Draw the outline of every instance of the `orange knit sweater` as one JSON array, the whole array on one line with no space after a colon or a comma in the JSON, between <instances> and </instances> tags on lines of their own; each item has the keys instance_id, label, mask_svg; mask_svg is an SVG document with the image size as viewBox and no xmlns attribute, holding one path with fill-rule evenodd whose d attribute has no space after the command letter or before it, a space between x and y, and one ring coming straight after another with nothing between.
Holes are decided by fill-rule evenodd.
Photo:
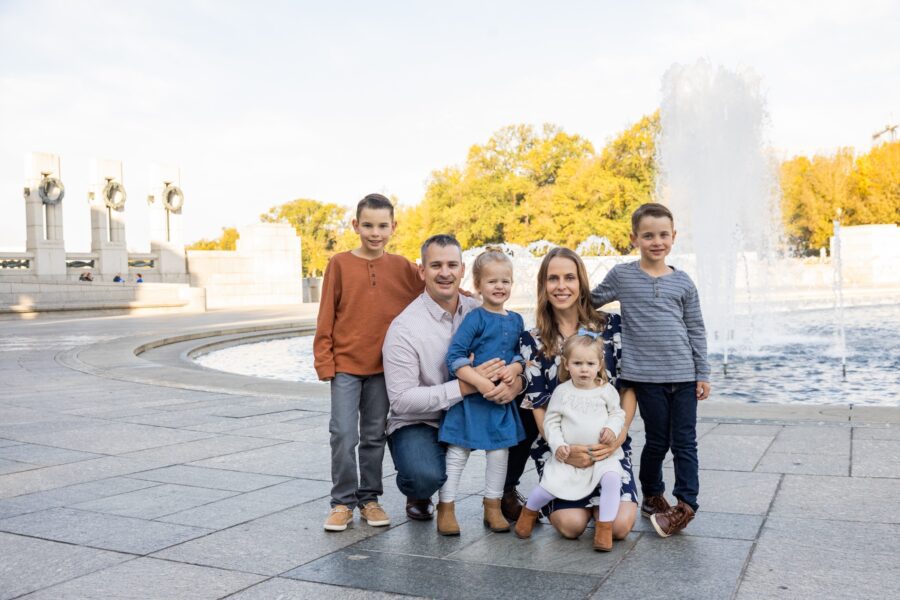
<instances>
[{"instance_id":1,"label":"orange knit sweater","mask_svg":"<svg viewBox=\"0 0 900 600\"><path fill-rule=\"evenodd\" d=\"M393 319L424 290L424 284L418 272L418 267L402 256L385 253L374 261L359 257L349 252L335 254L329 261L324 277L314 344L314 365L320 379L332 378L337 371L355 375L369 375L382 373L382 347L387 330Z\"/></svg>"}]
</instances>

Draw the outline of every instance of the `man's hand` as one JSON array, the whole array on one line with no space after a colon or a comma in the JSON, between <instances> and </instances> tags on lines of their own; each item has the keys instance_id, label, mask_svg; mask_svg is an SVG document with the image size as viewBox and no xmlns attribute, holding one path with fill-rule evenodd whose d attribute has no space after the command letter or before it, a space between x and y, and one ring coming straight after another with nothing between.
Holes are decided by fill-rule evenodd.
<instances>
[{"instance_id":1,"label":"man's hand","mask_svg":"<svg viewBox=\"0 0 900 600\"><path fill-rule=\"evenodd\" d=\"M515 389L505 383L501 382L487 393L482 394L486 399L497 404L506 404L515 399L516 395Z\"/></svg>"},{"instance_id":2,"label":"man's hand","mask_svg":"<svg viewBox=\"0 0 900 600\"><path fill-rule=\"evenodd\" d=\"M556 454L556 458L561 462L565 462L569 456L570 452L570 447L565 444L557 448Z\"/></svg>"},{"instance_id":3,"label":"man's hand","mask_svg":"<svg viewBox=\"0 0 900 600\"><path fill-rule=\"evenodd\" d=\"M604 428L601 433L599 439L599 443L605 445L611 444L618 438L610 428Z\"/></svg>"},{"instance_id":4,"label":"man's hand","mask_svg":"<svg viewBox=\"0 0 900 600\"><path fill-rule=\"evenodd\" d=\"M696 384L696 392L697 400L700 401L707 399L710 395L711 387L709 382L698 381Z\"/></svg>"},{"instance_id":5,"label":"man's hand","mask_svg":"<svg viewBox=\"0 0 900 600\"><path fill-rule=\"evenodd\" d=\"M506 362L498 358L488 360L473 369L480 375L491 381L498 382L501 378L501 374ZM474 361L474 355L470 357L470 361Z\"/></svg>"}]
</instances>

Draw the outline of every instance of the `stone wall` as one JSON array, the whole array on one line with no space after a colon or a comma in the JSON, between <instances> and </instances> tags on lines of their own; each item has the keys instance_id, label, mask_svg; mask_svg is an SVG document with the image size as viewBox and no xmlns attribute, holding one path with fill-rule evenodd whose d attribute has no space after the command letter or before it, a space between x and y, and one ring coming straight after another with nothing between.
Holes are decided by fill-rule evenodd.
<instances>
[{"instance_id":1,"label":"stone wall","mask_svg":"<svg viewBox=\"0 0 900 600\"><path fill-rule=\"evenodd\" d=\"M94 310L167 308L203 309L202 290L193 290L186 284L87 282L38 282L31 280L17 281L12 277L0 279L0 314L66 310Z\"/></svg>"}]
</instances>

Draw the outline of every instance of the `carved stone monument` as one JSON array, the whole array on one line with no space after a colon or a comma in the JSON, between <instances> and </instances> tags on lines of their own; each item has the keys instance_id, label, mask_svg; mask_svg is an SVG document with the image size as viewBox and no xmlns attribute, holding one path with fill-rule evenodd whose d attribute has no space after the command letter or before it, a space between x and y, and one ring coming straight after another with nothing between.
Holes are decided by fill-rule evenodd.
<instances>
[{"instance_id":1,"label":"carved stone monument","mask_svg":"<svg viewBox=\"0 0 900 600\"><path fill-rule=\"evenodd\" d=\"M89 197L91 214L91 251L97 256L98 264L96 270L104 280L112 280L117 274L127 278L128 270L128 258L125 234L124 208L127 196L123 181L122 162L113 160L92 159L91 164Z\"/></svg>"},{"instance_id":2,"label":"carved stone monument","mask_svg":"<svg viewBox=\"0 0 900 600\"><path fill-rule=\"evenodd\" d=\"M161 282L187 282L187 271L183 235L182 209L184 202L184 195L180 186L180 168L169 165L152 165L150 172L151 193L148 199L151 214L150 233L151 252L157 255L156 271Z\"/></svg>"},{"instance_id":3,"label":"carved stone monument","mask_svg":"<svg viewBox=\"0 0 900 600\"><path fill-rule=\"evenodd\" d=\"M62 201L65 194L65 190L61 180L60 161L57 155L46 153L30 153L25 155L25 186L23 192L26 205L26 252L31 254L31 273L46 280L64 280L66 276L66 256L64 247Z\"/></svg>"}]
</instances>

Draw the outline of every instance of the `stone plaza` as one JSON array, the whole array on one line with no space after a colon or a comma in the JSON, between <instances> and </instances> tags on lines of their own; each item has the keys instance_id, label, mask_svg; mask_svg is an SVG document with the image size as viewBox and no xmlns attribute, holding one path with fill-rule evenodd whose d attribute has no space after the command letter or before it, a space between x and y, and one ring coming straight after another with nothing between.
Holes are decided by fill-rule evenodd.
<instances>
[{"instance_id":1,"label":"stone plaza","mask_svg":"<svg viewBox=\"0 0 900 600\"><path fill-rule=\"evenodd\" d=\"M576 541L561 539L549 525L539 525L531 541L485 530L480 520L484 456L474 455L465 473L459 512L463 532L458 538L439 538L433 523L407 522L389 454L384 460L384 503L393 523L374 529L358 519L345 533L323 532L330 487L327 386L252 378L204 369L188 360L193 349L252 335L271 336L313 329L314 305L185 313L117 315L66 313L0 323L0 598L69 599L96 598L492 598L900 598L900 516L895 509L900 491L900 408L703 403L698 427L701 467L701 511L687 530L669 539L658 538L645 518L607 555L591 551L589 531ZM632 429L638 461L643 436L638 418ZM520 487L526 492L536 481L531 469Z\"/></svg>"}]
</instances>

